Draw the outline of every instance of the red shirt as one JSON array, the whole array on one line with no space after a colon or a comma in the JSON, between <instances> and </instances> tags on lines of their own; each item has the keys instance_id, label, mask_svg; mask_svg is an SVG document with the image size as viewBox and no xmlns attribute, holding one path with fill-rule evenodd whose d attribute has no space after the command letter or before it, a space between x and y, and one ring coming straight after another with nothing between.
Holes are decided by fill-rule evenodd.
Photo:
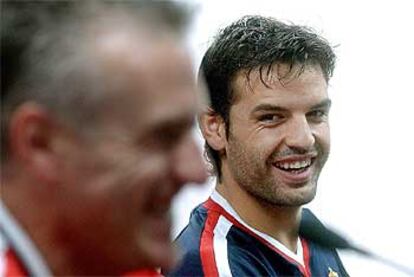
<instances>
[{"instance_id":1,"label":"red shirt","mask_svg":"<svg viewBox=\"0 0 414 277\"><path fill-rule=\"evenodd\" d=\"M6 277L29 276L21 261L15 253L7 244L4 240L3 241L0 236L0 277ZM142 269L138 270L122 275L128 277L159 277L164 276L154 269Z\"/></svg>"},{"instance_id":2,"label":"red shirt","mask_svg":"<svg viewBox=\"0 0 414 277\"><path fill-rule=\"evenodd\" d=\"M5 248L7 249L0 249L0 276L8 277L15 276L28 276L28 275L26 271L16 255L15 254L10 248Z\"/></svg>"},{"instance_id":3,"label":"red shirt","mask_svg":"<svg viewBox=\"0 0 414 277\"><path fill-rule=\"evenodd\" d=\"M130 272L122 276L131 277L162 277L163 275L156 270L154 269L143 269L131 272Z\"/></svg>"}]
</instances>

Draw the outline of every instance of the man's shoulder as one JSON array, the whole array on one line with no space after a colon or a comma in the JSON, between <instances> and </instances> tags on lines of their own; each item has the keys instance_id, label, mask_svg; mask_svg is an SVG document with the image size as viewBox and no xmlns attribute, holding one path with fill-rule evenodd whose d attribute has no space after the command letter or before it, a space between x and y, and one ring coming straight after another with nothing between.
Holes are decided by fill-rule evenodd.
<instances>
[{"instance_id":1,"label":"man's shoulder","mask_svg":"<svg viewBox=\"0 0 414 277\"><path fill-rule=\"evenodd\" d=\"M181 261L173 272L168 273L167 276L261 276L276 276L273 267L270 263L275 254L263 244L253 236L231 223L227 230L219 226L219 222L212 231L209 226L204 226L200 233L189 226L183 232L177 241L179 248L182 252Z\"/></svg>"},{"instance_id":2,"label":"man's shoulder","mask_svg":"<svg viewBox=\"0 0 414 277\"><path fill-rule=\"evenodd\" d=\"M324 225L309 209L303 209L300 230L300 235L306 242L309 248L310 264L313 275L325 275L326 272L331 272L339 273L339 276L349 276L337 252L336 248L343 245L343 239L327 228Z\"/></svg>"},{"instance_id":3,"label":"man's shoulder","mask_svg":"<svg viewBox=\"0 0 414 277\"><path fill-rule=\"evenodd\" d=\"M168 276L202 276L203 274L201 261L200 254L200 240L201 236L208 214L208 210L202 203L195 208L191 213L188 225L184 228L175 240L175 243L178 247L179 253L181 254L181 258L179 263L177 267L172 271L165 274Z\"/></svg>"},{"instance_id":4,"label":"man's shoulder","mask_svg":"<svg viewBox=\"0 0 414 277\"><path fill-rule=\"evenodd\" d=\"M249 234L236 226L223 214L221 209L215 205L211 205L207 202L194 209L191 215L189 223L176 239L176 243L182 255L180 262L173 272L166 273L169 276L202 276L233 275L239 272L245 275L262 275L267 271L257 271L264 268L260 258L262 254L257 246L258 242Z\"/></svg>"},{"instance_id":5,"label":"man's shoulder","mask_svg":"<svg viewBox=\"0 0 414 277\"><path fill-rule=\"evenodd\" d=\"M175 243L181 248L186 250L195 249L199 243L200 236L203 230L206 220L208 216L208 209L204 206L204 202L193 209L190 216L189 223L185 227L180 233L175 240Z\"/></svg>"},{"instance_id":6,"label":"man's shoulder","mask_svg":"<svg viewBox=\"0 0 414 277\"><path fill-rule=\"evenodd\" d=\"M349 276L346 270L336 249L323 246L317 243L311 241L307 241L309 249L309 254L311 258L310 261L310 266L314 275L318 275L324 273L328 271L332 271L341 274L338 276Z\"/></svg>"}]
</instances>

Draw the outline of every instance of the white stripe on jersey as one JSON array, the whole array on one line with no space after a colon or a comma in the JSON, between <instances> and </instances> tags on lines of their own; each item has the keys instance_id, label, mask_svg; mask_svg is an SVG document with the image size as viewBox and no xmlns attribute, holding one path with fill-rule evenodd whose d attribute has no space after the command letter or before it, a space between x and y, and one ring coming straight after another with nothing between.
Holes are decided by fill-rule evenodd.
<instances>
[{"instance_id":1,"label":"white stripe on jersey","mask_svg":"<svg viewBox=\"0 0 414 277\"><path fill-rule=\"evenodd\" d=\"M213 243L215 260L219 276L222 277L231 277L232 275L230 269L228 257L227 241L226 237L232 225L232 223L225 218L225 217L221 215L214 229L214 234Z\"/></svg>"},{"instance_id":2,"label":"white stripe on jersey","mask_svg":"<svg viewBox=\"0 0 414 277\"><path fill-rule=\"evenodd\" d=\"M214 190L211 195L211 199L215 202L220 206L232 216L241 224L272 245L287 256L299 263L301 265L305 267L304 259L303 254L303 247L300 238L298 238L297 247L297 253L293 252L280 242L274 238L252 227L243 221L227 200L222 196L221 196L217 190Z\"/></svg>"}]
</instances>

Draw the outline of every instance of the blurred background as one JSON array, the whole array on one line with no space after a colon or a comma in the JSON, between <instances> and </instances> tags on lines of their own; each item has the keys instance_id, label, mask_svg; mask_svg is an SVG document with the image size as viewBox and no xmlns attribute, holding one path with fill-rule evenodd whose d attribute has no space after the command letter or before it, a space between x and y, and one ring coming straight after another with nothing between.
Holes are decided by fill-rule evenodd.
<instances>
[{"instance_id":1,"label":"blurred background","mask_svg":"<svg viewBox=\"0 0 414 277\"><path fill-rule=\"evenodd\" d=\"M412 2L408 0L379 1L299 0L270 0L266 1L216 0L200 1L182 0L196 6L196 14L188 40L194 59L194 67L198 68L201 59L217 30L244 15L253 14L272 16L282 20L310 26L336 46L338 60L329 91L333 104L330 115L332 144L330 158L320 178L317 197L309 206L323 222L358 245L383 256L413 268L414 228L413 220L414 206L414 82L414 33L412 29L414 25ZM191 209L208 198L215 180L211 180L202 187L187 187L176 197L173 208L174 227L173 236L177 235L187 223ZM340 254L347 269L351 276L408 276L377 262L343 250ZM198 130L194 130L194 135L200 140L200 150L204 143Z\"/></svg>"}]
</instances>

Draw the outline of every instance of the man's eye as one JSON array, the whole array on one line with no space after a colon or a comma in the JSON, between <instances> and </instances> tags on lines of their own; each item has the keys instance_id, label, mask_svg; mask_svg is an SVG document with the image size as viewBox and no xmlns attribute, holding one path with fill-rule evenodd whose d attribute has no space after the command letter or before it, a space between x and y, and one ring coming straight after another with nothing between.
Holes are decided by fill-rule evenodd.
<instances>
[{"instance_id":1,"label":"man's eye","mask_svg":"<svg viewBox=\"0 0 414 277\"><path fill-rule=\"evenodd\" d=\"M324 110L316 110L308 113L308 118L309 118L316 121L323 121L327 119L328 117L328 112Z\"/></svg>"},{"instance_id":2,"label":"man's eye","mask_svg":"<svg viewBox=\"0 0 414 277\"><path fill-rule=\"evenodd\" d=\"M264 114L259 117L259 121L267 123L273 123L281 121L283 118L282 116L275 114Z\"/></svg>"}]
</instances>

